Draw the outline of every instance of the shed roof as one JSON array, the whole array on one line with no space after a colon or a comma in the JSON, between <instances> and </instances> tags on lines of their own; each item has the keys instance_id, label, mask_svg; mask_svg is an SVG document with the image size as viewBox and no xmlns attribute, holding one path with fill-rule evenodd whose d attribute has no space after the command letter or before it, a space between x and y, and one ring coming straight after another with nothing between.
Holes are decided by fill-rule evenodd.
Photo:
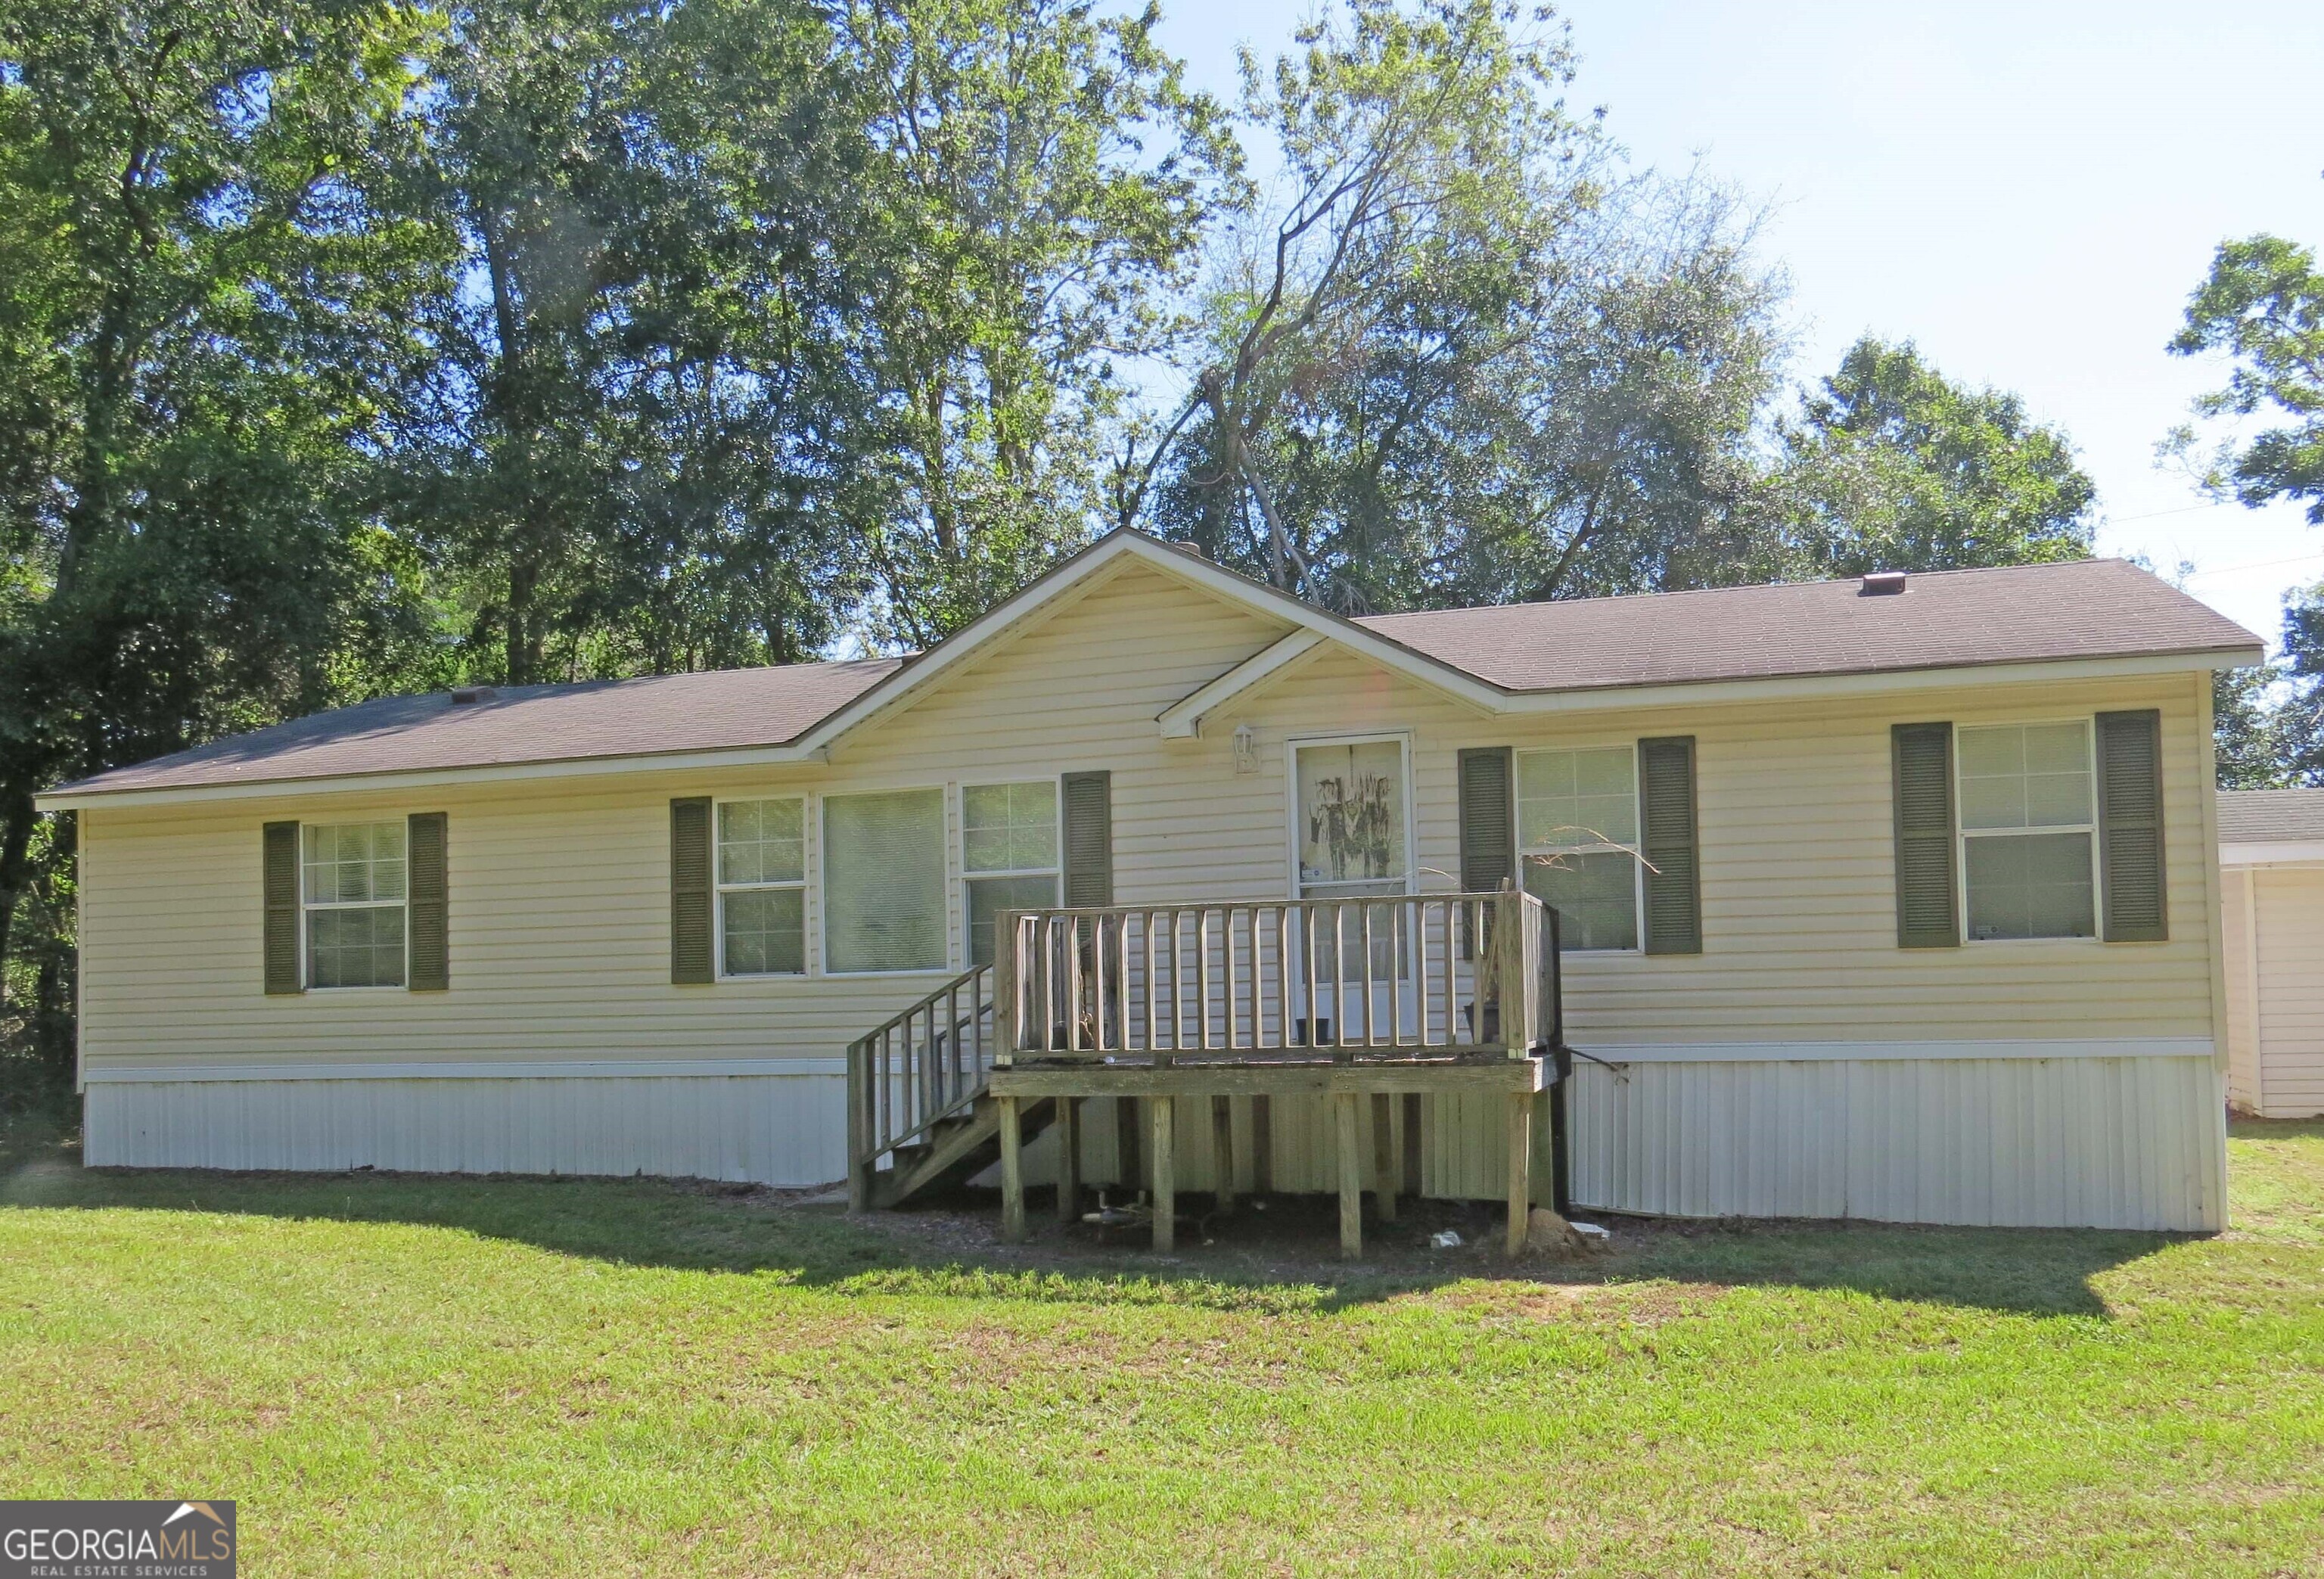
<instances>
[{"instance_id":1,"label":"shed roof","mask_svg":"<svg viewBox=\"0 0 2324 1579\"><path fill-rule=\"evenodd\" d=\"M2261 639L2145 571L2117 559L1912 576L1903 593L1868 596L1856 581L1782 585L1375 616L1347 623L1174 546L1130 531L1111 533L948 642L918 657L771 667L570 685L506 688L464 704L447 693L385 698L304 718L78 781L42 798L50 806L123 792L193 790L407 772L494 769L781 747L804 752L890 704L1098 568L1129 555L1435 680L1460 685L1480 706L1501 696L2091 660L2159 658L2256 660Z\"/></svg>"},{"instance_id":2,"label":"shed roof","mask_svg":"<svg viewBox=\"0 0 2324 1579\"><path fill-rule=\"evenodd\" d=\"M2218 797L2221 844L2286 844L2324 842L2324 790L2292 789L2243 791L2222 791Z\"/></svg>"}]
</instances>

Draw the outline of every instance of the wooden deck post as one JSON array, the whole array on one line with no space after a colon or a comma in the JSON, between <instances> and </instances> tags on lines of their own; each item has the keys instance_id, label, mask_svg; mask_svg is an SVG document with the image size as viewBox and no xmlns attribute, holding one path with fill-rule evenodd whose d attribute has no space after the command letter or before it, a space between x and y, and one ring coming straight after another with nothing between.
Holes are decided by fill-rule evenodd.
<instances>
[{"instance_id":1,"label":"wooden deck post","mask_svg":"<svg viewBox=\"0 0 2324 1579\"><path fill-rule=\"evenodd\" d=\"M1341 1246L1342 1260L1358 1260L1361 1254L1361 1200L1363 1160L1360 1153L1359 1094L1345 1091L1334 1098L1336 1113Z\"/></svg>"},{"instance_id":2,"label":"wooden deck post","mask_svg":"<svg viewBox=\"0 0 2324 1579\"><path fill-rule=\"evenodd\" d=\"M1235 1207L1235 1164L1233 1151L1231 1099L1222 1094L1212 1098L1213 1143L1213 1160L1216 1209L1221 1215L1231 1214Z\"/></svg>"},{"instance_id":3,"label":"wooden deck post","mask_svg":"<svg viewBox=\"0 0 2324 1579\"><path fill-rule=\"evenodd\" d=\"M1118 1095L1113 1098L1117 1154L1116 1183L1125 1191L1134 1195L1141 1188L1144 1174L1142 1154L1140 1099L1134 1096Z\"/></svg>"},{"instance_id":4,"label":"wooden deck post","mask_svg":"<svg viewBox=\"0 0 2324 1579\"><path fill-rule=\"evenodd\" d=\"M1408 1093L1402 1097L1403 1117L1402 1144L1404 1190L1417 1201L1425 1194L1425 1185L1422 1146L1425 1129L1423 1115L1423 1098L1419 1093Z\"/></svg>"},{"instance_id":5,"label":"wooden deck post","mask_svg":"<svg viewBox=\"0 0 2324 1579\"><path fill-rule=\"evenodd\" d=\"M1081 1097L1060 1096L1054 1099L1057 1142L1056 1214L1061 1224L1070 1224L1077 1220L1080 1213L1081 1133Z\"/></svg>"},{"instance_id":6,"label":"wooden deck post","mask_svg":"<svg viewBox=\"0 0 2324 1579\"><path fill-rule=\"evenodd\" d=\"M1174 1101L1166 1094L1150 1099L1150 1136L1152 1179L1153 1249L1166 1253L1175 1249L1175 1165L1173 1127Z\"/></svg>"},{"instance_id":7,"label":"wooden deck post","mask_svg":"<svg viewBox=\"0 0 2324 1579\"><path fill-rule=\"evenodd\" d=\"M1533 1122L1534 1094L1528 1090L1509 1093L1507 1100L1508 1190L1508 1221L1505 1252L1511 1260L1521 1256L1526 1247L1531 1203L1531 1146Z\"/></svg>"},{"instance_id":8,"label":"wooden deck post","mask_svg":"<svg viewBox=\"0 0 2324 1579\"><path fill-rule=\"evenodd\" d=\"M1272 1146L1271 1098L1264 1094L1251 1097L1251 1150L1253 1161L1253 1190L1255 1195L1265 1196L1272 1193Z\"/></svg>"},{"instance_id":9,"label":"wooden deck post","mask_svg":"<svg viewBox=\"0 0 2324 1579\"><path fill-rule=\"evenodd\" d=\"M1019 1242L1026 1237L1020 1114L1018 1097L1009 1095L996 1097L1000 1128L1002 1202L1001 1237L1008 1242Z\"/></svg>"},{"instance_id":10,"label":"wooden deck post","mask_svg":"<svg viewBox=\"0 0 2324 1579\"><path fill-rule=\"evenodd\" d=\"M1374 1094L1371 1103L1375 1190L1379 1218L1384 1224L1397 1222L1397 1199L1400 1186L1397 1153L1394 1142L1393 1097L1388 1093Z\"/></svg>"},{"instance_id":11,"label":"wooden deck post","mask_svg":"<svg viewBox=\"0 0 2324 1579\"><path fill-rule=\"evenodd\" d=\"M862 1041L849 1044L846 1054L848 1079L847 1092L849 1150L849 1211L859 1214L872 1209L876 1178L872 1151L871 1089L872 1071L869 1049Z\"/></svg>"}]
</instances>

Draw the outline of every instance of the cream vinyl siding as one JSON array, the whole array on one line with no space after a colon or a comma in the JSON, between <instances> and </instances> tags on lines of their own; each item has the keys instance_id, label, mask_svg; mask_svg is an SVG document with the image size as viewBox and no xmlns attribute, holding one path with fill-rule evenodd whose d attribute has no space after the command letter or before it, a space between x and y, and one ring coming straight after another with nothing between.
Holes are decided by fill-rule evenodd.
<instances>
[{"instance_id":1,"label":"cream vinyl siding","mask_svg":"<svg viewBox=\"0 0 2324 1579\"><path fill-rule=\"evenodd\" d=\"M508 1064L650 1066L659 1061L796 1061L800 1075L749 1086L738 1122L769 1137L806 1112L838 1144L837 1062L847 1043L944 979L946 972L835 979L822 974L821 799L825 794L944 785L949 970L964 965L960 786L1110 770L1117 900L1277 899L1291 891L1285 748L1300 738L1399 734L1410 739L1415 864L1424 891L1450 890L1459 867L1454 754L1464 746L1588 747L1679 734L1696 737L1703 948L1701 956L1576 955L1565 962L1570 1038L1613 1059L1627 1047L1764 1043L1772 1065L1828 1043L1951 1043L1929 1063L1958 1062L1965 1042L2176 1039L2211 1081L2213 882L2201 786L2208 677L2193 674L1786 702L1497 719L1326 645L1207 721L1201 738L1164 741L1157 719L1175 703L1273 643L1289 626L1228 605L1135 561L1120 561L902 708L842 737L824 764L339 795L303 793L174 808L102 808L83 813L83 1028L94 1161L190 1160L181 1153L107 1154L106 1136L164 1132L124 1124L139 1068L182 1088L187 1069L353 1067L461 1066L436 1095L382 1103L357 1094L205 1096L252 1136L321 1122L299 1101L374 1113L373 1159L410 1152L396 1127L465 1103L547 1103L565 1076L484 1091ZM2039 941L1910 952L1895 948L1889 727L1898 722L2009 723L2147 706L2161 708L2169 857L2170 942ZM448 814L450 992L264 996L261 977L261 825L271 818L344 821L439 810ZM675 796L807 797L807 974L678 987L669 982L669 800ZM1431 1190L1490 1195L1499 1166L1497 1122L1464 1121L1451 1102L1429 1107ZM1286 1104L1275 1116L1278 1188L1329 1182L1328 1131ZM1185 1188L1201 1188L1209 1127L1189 1113L1179 1123ZM610 1172L660 1164L644 1142L573 1153ZM558 1155L507 1131L504 1148L461 1152L479 1168ZM2107 1101L2125 1113L2148 1111L2147 1073L2114 1073ZM1849 1144L1910 1114L1852 1106ZM1236 774L1232 735L1246 722L1258 734L1257 772ZM1093 1122L1090 1177L1106 1178L1111 1130ZM590 1134L593 1095L555 1096ZM743 1174L798 1181L799 1159ZM2110 1068L2164 1060L2086 1058ZM693 1102L670 1076L669 1105ZM2218 1127L2199 1103L2188 1122Z\"/></svg>"},{"instance_id":2,"label":"cream vinyl siding","mask_svg":"<svg viewBox=\"0 0 2324 1579\"><path fill-rule=\"evenodd\" d=\"M2236 1103L2263 1117L2290 1118L2324 1115L2324 868L2252 866L2225 872L2227 984L2230 1016L2230 1091Z\"/></svg>"},{"instance_id":3,"label":"cream vinyl siding","mask_svg":"<svg viewBox=\"0 0 2324 1579\"><path fill-rule=\"evenodd\" d=\"M1575 1045L2041 1038L2212 1038L2210 887L2201 764L2209 681L2190 676L1688 709L1565 719L1485 719L1335 656L1314 662L1252 703L1246 715L1263 738L1322 716L1348 730L1399 724L1414 727L1418 865L1448 873L1459 870L1454 753L1467 746L1606 745L1657 734L1696 737L1703 946L1701 956L1572 955L1565 967L1569 1036ZM2152 706L2162 713L2171 941L2110 945L2089 939L1998 940L1950 950L1896 947L1889 725L1899 722L2008 723ZM1213 780L1231 783L1227 742L1204 740L1192 748L1218 755Z\"/></svg>"},{"instance_id":4,"label":"cream vinyl siding","mask_svg":"<svg viewBox=\"0 0 2324 1579\"><path fill-rule=\"evenodd\" d=\"M1139 568L1094 586L893 721L850 738L828 765L619 780L517 784L83 812L83 1037L87 1064L217 1065L247 1061L382 1063L731 1057L835 1059L850 1040L965 965L958 786L1112 768L1117 885L1125 900L1157 891L1194 896L1237 891L1281 894L1286 876L1281 811L1242 805L1248 778L1213 782L1207 759L1166 749L1153 720L1164 708L1281 634L1281 629ZM449 993L262 995L260 827L268 819L357 821L419 810L448 813ZM739 798L808 793L807 976L727 979L713 986L673 986L669 980L669 801L674 795ZM877 978L822 975L821 793L945 785L948 967Z\"/></svg>"}]
</instances>

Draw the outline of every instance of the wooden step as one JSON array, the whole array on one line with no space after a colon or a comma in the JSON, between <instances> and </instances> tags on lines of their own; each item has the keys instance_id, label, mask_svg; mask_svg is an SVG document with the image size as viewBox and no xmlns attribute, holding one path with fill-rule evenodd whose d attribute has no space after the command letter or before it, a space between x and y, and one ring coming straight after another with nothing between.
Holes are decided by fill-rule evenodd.
<instances>
[{"instance_id":1,"label":"wooden step","mask_svg":"<svg viewBox=\"0 0 2324 1579\"><path fill-rule=\"evenodd\" d=\"M897 1167L881 1175L874 1203L882 1207L897 1207L940 1182L970 1177L999 1159L999 1104L990 1096L979 1096L970 1113L934 1127L926 1148L897 1148ZM1026 1105L1020 1116L1020 1131L1028 1142L1046 1128L1054 1117L1055 1103L1041 1100ZM918 1150L919 1156L907 1159L906 1151Z\"/></svg>"}]
</instances>

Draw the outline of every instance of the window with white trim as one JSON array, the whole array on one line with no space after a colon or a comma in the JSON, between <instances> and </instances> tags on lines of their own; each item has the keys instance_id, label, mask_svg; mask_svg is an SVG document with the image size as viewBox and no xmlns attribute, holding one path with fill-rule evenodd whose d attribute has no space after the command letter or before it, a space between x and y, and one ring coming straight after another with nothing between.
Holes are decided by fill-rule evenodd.
<instances>
[{"instance_id":1,"label":"window with white trim","mask_svg":"<svg viewBox=\"0 0 2324 1579\"><path fill-rule=\"evenodd\" d=\"M406 824L400 820L303 826L301 892L307 985L311 988L401 987L406 981L407 895Z\"/></svg>"},{"instance_id":2,"label":"window with white trim","mask_svg":"<svg viewBox=\"0 0 2324 1579\"><path fill-rule=\"evenodd\" d=\"M989 965L995 955L994 918L1001 910L1056 907L1060 900L1058 781L1053 780L964 787L962 792L963 866L971 965Z\"/></svg>"},{"instance_id":3,"label":"window with white trim","mask_svg":"<svg viewBox=\"0 0 2324 1579\"><path fill-rule=\"evenodd\" d=\"M800 798L723 801L717 805L716 878L722 974L727 976L805 974L805 801Z\"/></svg>"},{"instance_id":4,"label":"window with white trim","mask_svg":"<svg viewBox=\"0 0 2324 1579\"><path fill-rule=\"evenodd\" d=\"M1636 951L1639 946L1640 880L1637 855L1638 804L1635 746L1627 744L1603 747L1521 751L1516 753L1518 853L1526 890L1559 911L1564 951Z\"/></svg>"},{"instance_id":5,"label":"window with white trim","mask_svg":"<svg viewBox=\"0 0 2324 1579\"><path fill-rule=\"evenodd\" d=\"M2096 803L2090 723L2086 721L1957 728L1956 734L1964 910L1971 940L2096 937Z\"/></svg>"},{"instance_id":6,"label":"window with white trim","mask_svg":"<svg viewBox=\"0 0 2324 1579\"><path fill-rule=\"evenodd\" d=\"M939 788L825 797L822 803L825 970L834 974L942 970L948 959L945 795Z\"/></svg>"}]
</instances>

